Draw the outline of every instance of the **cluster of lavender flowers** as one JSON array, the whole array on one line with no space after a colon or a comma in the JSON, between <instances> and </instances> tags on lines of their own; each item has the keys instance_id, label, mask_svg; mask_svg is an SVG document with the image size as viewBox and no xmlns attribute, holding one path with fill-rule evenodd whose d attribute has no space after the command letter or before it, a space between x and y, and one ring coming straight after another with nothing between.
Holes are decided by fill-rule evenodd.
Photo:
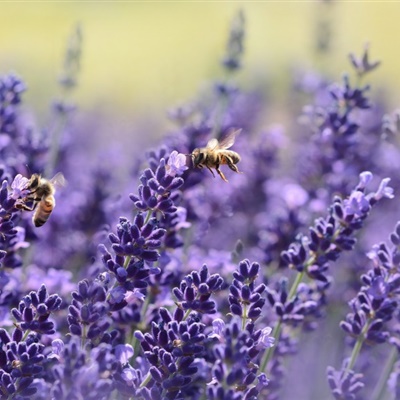
<instances>
[{"instance_id":1,"label":"cluster of lavender flowers","mask_svg":"<svg viewBox=\"0 0 400 400\"><path fill-rule=\"evenodd\" d=\"M235 400L399 398L400 394L400 226L400 207L393 199L399 187L400 133L399 112L386 112L364 80L380 63L370 61L367 45L361 56L349 56L355 77L347 75L337 84L322 72L296 72L291 90L293 121L298 121L296 136L279 124L260 129L260 113L269 106L259 90L246 92L237 87L236 76L244 69L245 15L239 11L232 23L222 64L222 78L211 85L209 93L168 113L175 126L158 147L137 158L141 161L122 166L131 172L128 186L114 187L121 154L113 161L116 169L89 159L87 137L81 133L92 121L81 127L74 118L75 108L67 100L78 82L82 37L79 26L70 38L60 83L62 98L56 101L49 127L37 128L21 106L25 84L12 74L0 78L0 323L0 399L136 399L140 400L195 399ZM68 187L56 191L57 205L45 225L39 229L32 227L31 213L18 207L30 193L28 182L31 172L47 177L61 171L68 181ZM228 184L204 169L194 169L191 154L195 148L204 148L211 138L222 139L234 129L242 129L231 149L240 155L240 174L231 173L226 164L219 165L229 179ZM324 43L324 57L329 57L328 42ZM381 242L388 236L390 243Z\"/></svg>"}]
</instances>

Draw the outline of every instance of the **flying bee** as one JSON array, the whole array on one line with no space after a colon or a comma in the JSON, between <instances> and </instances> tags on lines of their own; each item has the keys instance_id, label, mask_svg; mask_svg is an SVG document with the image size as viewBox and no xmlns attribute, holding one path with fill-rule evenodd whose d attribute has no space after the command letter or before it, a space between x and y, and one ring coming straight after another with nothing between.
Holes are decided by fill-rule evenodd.
<instances>
[{"instance_id":1,"label":"flying bee","mask_svg":"<svg viewBox=\"0 0 400 400\"><path fill-rule=\"evenodd\" d=\"M219 168L221 164L227 164L229 168L235 172L240 173L236 165L241 159L238 153L228 149L234 144L236 136L240 133L241 129L240 130L232 131L222 140L220 142L214 138L207 143L206 147L194 149L191 155L194 167L199 168L207 167L215 178L214 173L211 168L215 168L217 172L224 181L229 182Z\"/></svg>"},{"instance_id":2,"label":"flying bee","mask_svg":"<svg viewBox=\"0 0 400 400\"><path fill-rule=\"evenodd\" d=\"M32 220L35 227L39 227L45 224L49 217L55 206L55 200L54 196L56 188L64 186L66 182L62 173L57 173L52 179L48 180L42 177L38 174L33 174L29 180L26 187L30 192L17 206L18 208L29 211L35 210ZM31 207L24 203L34 202Z\"/></svg>"}]
</instances>

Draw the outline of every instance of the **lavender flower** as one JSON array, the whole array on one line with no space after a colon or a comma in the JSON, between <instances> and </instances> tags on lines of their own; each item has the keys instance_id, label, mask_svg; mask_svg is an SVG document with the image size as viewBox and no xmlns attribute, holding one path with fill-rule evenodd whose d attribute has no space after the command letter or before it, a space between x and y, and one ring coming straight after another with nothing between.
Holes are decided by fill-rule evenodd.
<instances>
[{"instance_id":1,"label":"lavender flower","mask_svg":"<svg viewBox=\"0 0 400 400\"><path fill-rule=\"evenodd\" d=\"M239 271L234 271L234 278L230 290L229 299L231 314L240 316L245 324L247 319L254 322L260 317L265 300L262 295L266 287L263 283L255 287L254 282L258 275L260 266L256 263L250 264L249 260L244 260L239 265Z\"/></svg>"},{"instance_id":2,"label":"lavender flower","mask_svg":"<svg viewBox=\"0 0 400 400\"><path fill-rule=\"evenodd\" d=\"M253 326L249 324L246 330L241 330L237 321L233 321L228 326L219 320L214 326L214 333L209 335L210 339L218 338L218 344L213 347L213 351L215 359L215 363L212 369L212 374L213 378L208 384L207 393L209 398L213 399L217 399L221 398L226 399L230 396L236 399L247 399L256 398L263 388L267 385L264 374L257 375L258 366L254 362L260 350L269 347L273 346L273 340L266 340L267 331L254 330ZM257 380L264 380L265 384L258 386ZM241 393L240 397L237 393Z\"/></svg>"},{"instance_id":3,"label":"lavender flower","mask_svg":"<svg viewBox=\"0 0 400 400\"><path fill-rule=\"evenodd\" d=\"M300 241L291 245L288 251L282 253L282 262L300 273L289 291L286 278L281 278L275 290L267 289L269 303L273 307L278 319L274 329L275 338L279 338L283 326L298 326L307 317L320 318L320 310L324 303L324 292L330 287L330 278L327 274L329 262L337 261L341 253L353 249L355 242L353 236L355 231L361 228L377 198L376 193L370 193L366 195L363 192L370 175L363 173L360 178L360 182L355 191L344 201L336 197L329 211L330 216L326 219L317 219L314 227L310 228L310 238L303 236ZM305 285L299 286L304 273L318 282L316 289L309 288ZM261 371L265 369L274 352L274 347L265 353L261 365ZM271 371L281 362L278 357L271 365ZM375 332L380 329L379 325L373 325L371 333ZM282 375L278 368L277 383ZM277 350L279 355L280 342L278 342ZM316 328L312 324L308 325L311 329ZM276 386L271 389L275 390L280 386Z\"/></svg>"},{"instance_id":4,"label":"lavender flower","mask_svg":"<svg viewBox=\"0 0 400 400\"><path fill-rule=\"evenodd\" d=\"M82 31L81 27L78 23L74 28L72 33L68 39L67 49L66 49L62 75L59 80L60 84L67 90L72 88L77 85L77 80L80 68L80 62L82 50Z\"/></svg>"},{"instance_id":5,"label":"lavender flower","mask_svg":"<svg viewBox=\"0 0 400 400\"><path fill-rule=\"evenodd\" d=\"M369 253L369 257L372 261L372 268L365 274L361 278L363 284L355 298L349 302L352 312L347 315L345 320L340 323L341 328L354 339L354 347L351 356L344 364L340 373L341 379L353 379L353 374L359 381L362 376L361 374L355 375L353 369L364 343L371 345L383 344L389 341L396 346L397 338L390 332L391 322L398 310L398 297L400 284L398 248L400 228L399 222L391 235L392 249L383 243L376 247ZM333 368L328 368L328 380L337 384L331 383L331 388L334 394L338 391L338 382L332 379L335 374ZM380 381L382 385L377 387L373 398L379 398L384 390L382 383L390 377L385 376ZM389 365L393 366L398 354L396 347L389 358ZM361 388L364 384L358 383L357 388Z\"/></svg>"},{"instance_id":6,"label":"lavender flower","mask_svg":"<svg viewBox=\"0 0 400 400\"><path fill-rule=\"evenodd\" d=\"M334 202L330 208L328 219L317 219L314 226L310 228L310 235L309 239L304 237L302 241L295 243L290 246L289 250L282 253L282 259L285 264L301 272L305 271L311 278L327 282L325 274L328 261L335 261L343 250L351 250L355 244L355 239L352 237L355 231L360 229L369 213L372 206L378 201L384 197L392 198L392 188L386 186L388 182L386 178L383 180L377 192L366 195L361 191L365 184L365 173L360 178L360 183L347 199L343 201L339 198L335 198Z\"/></svg>"},{"instance_id":7,"label":"lavender flower","mask_svg":"<svg viewBox=\"0 0 400 400\"><path fill-rule=\"evenodd\" d=\"M125 218L120 218L120 222L117 228L117 235L113 234L109 234L109 238L112 243L112 248L117 257L130 257L135 256L138 260L145 261L155 261L159 258L159 254L157 250L161 245L161 239L165 233L164 229L157 228L157 221L155 218L151 219L146 223L141 213L136 215L133 225ZM104 247L101 247L104 254L109 256Z\"/></svg>"},{"instance_id":8,"label":"lavender flower","mask_svg":"<svg viewBox=\"0 0 400 400\"><path fill-rule=\"evenodd\" d=\"M81 337L83 341L89 340L95 343L103 342L109 342L114 334L106 332L112 323L108 315L109 309L105 301L106 297L106 292L102 286L94 282L90 283L85 280L79 283L77 291L73 292L73 299L72 303L69 307L68 322L71 334Z\"/></svg>"},{"instance_id":9,"label":"lavender flower","mask_svg":"<svg viewBox=\"0 0 400 400\"><path fill-rule=\"evenodd\" d=\"M18 308L13 308L11 312L17 322L19 329L25 332L30 331L47 334L55 334L55 329L54 322L49 320L50 315L59 309L61 305L61 299L57 294L49 295L45 285L42 285L40 289L36 292L32 291L29 295L25 296L19 304Z\"/></svg>"},{"instance_id":10,"label":"lavender flower","mask_svg":"<svg viewBox=\"0 0 400 400\"><path fill-rule=\"evenodd\" d=\"M214 293L220 290L223 284L223 279L218 273L210 276L206 265L203 265L199 273L195 271L185 277L178 288L174 288L173 292L179 303L179 307L188 312L190 310L197 311L201 313L214 314L216 311L216 304L214 300L210 300L210 296Z\"/></svg>"},{"instance_id":11,"label":"lavender flower","mask_svg":"<svg viewBox=\"0 0 400 400\"><path fill-rule=\"evenodd\" d=\"M394 397L395 398L399 396L400 394L399 380L400 366L398 362L395 365L388 381L388 385L391 392Z\"/></svg>"},{"instance_id":12,"label":"lavender flower","mask_svg":"<svg viewBox=\"0 0 400 400\"><path fill-rule=\"evenodd\" d=\"M377 68L381 63L380 61L376 61L372 62L369 61L369 45L367 44L366 43L363 53L361 57L356 57L353 53L349 54L349 58L355 69L358 75L358 76L362 77L367 73Z\"/></svg>"},{"instance_id":13,"label":"lavender flower","mask_svg":"<svg viewBox=\"0 0 400 400\"><path fill-rule=\"evenodd\" d=\"M0 81L0 109L1 121L0 132L5 133L11 137L15 137L17 130L15 122L18 114L18 106L21 102L21 95L26 89L24 84L16 75L9 75L4 77Z\"/></svg>"},{"instance_id":14,"label":"lavender flower","mask_svg":"<svg viewBox=\"0 0 400 400\"><path fill-rule=\"evenodd\" d=\"M328 381L333 395L336 399L341 399L350 398L357 399L356 395L364 386L360 379L362 378L362 374L357 374L347 369L347 365L348 361L345 361L341 370L335 371L332 367L328 367L327 371L328 377Z\"/></svg>"},{"instance_id":15,"label":"lavender flower","mask_svg":"<svg viewBox=\"0 0 400 400\"><path fill-rule=\"evenodd\" d=\"M139 210L144 211L150 210L154 212L159 212L162 214L174 213L176 208L171 197L171 191L176 190L183 185L183 180L167 173L166 167L164 159L161 159L160 164L154 174L151 169L145 170L141 178L142 185L139 186L139 195L137 196L132 194L129 196Z\"/></svg>"},{"instance_id":16,"label":"lavender flower","mask_svg":"<svg viewBox=\"0 0 400 400\"><path fill-rule=\"evenodd\" d=\"M225 68L229 71L235 71L241 67L241 58L243 54L244 50L244 39L245 31L244 26L245 22L245 18L244 14L241 9L236 15L232 22L230 33L227 45L227 53L222 63Z\"/></svg>"},{"instance_id":17,"label":"lavender flower","mask_svg":"<svg viewBox=\"0 0 400 400\"><path fill-rule=\"evenodd\" d=\"M45 357L43 353L45 345L38 343L38 338L36 333L32 333L23 335L23 332L18 326L11 336L4 328L0 329L0 338L1 342L0 353L0 389L3 395L8 396L20 396L20 398L29 398L37 392L34 382L40 377L44 369L44 365Z\"/></svg>"},{"instance_id":18,"label":"lavender flower","mask_svg":"<svg viewBox=\"0 0 400 400\"><path fill-rule=\"evenodd\" d=\"M15 200L24 198L29 194L29 190L27 188L28 180L29 182L28 178L24 177L20 174L18 174L14 179L11 185L12 192L11 197Z\"/></svg>"},{"instance_id":19,"label":"lavender flower","mask_svg":"<svg viewBox=\"0 0 400 400\"><path fill-rule=\"evenodd\" d=\"M397 202L386 202L400 186L399 113L389 113L362 78L380 65L370 61L367 46L360 57L350 56L356 78L346 74L341 82L335 83L323 71L304 71L297 88L313 97L312 106L290 90L290 106L285 111L290 127L303 107L301 122L308 122L296 135L287 135L282 124L260 130L260 121L269 120L265 110L274 110L273 95L265 96L255 75L255 90L249 92L239 87L235 73L244 65L245 13L239 10L232 22L223 61L223 77L209 85L209 89L169 115L176 124L155 150L147 152L135 145L139 155L120 149L105 152L100 158L111 162L98 165L99 155L90 154L92 137L86 133L109 125L108 116L94 121L82 114L78 121L70 119L75 106L63 99L57 101L47 129L38 128L22 110L23 81L12 75L0 78L0 398L45 400L49 397L62 399L259 399L328 398L330 392L336 399L361 399L367 390L373 400L386 397L386 389L398 394L398 352L400 348L399 292L400 293L400 223L390 235L390 244L374 240L400 217ZM236 142L243 171L223 187L191 168L189 155L213 138L222 138L232 129L243 129ZM57 193L57 208L41 233L31 226L29 213L21 209L27 195L28 168L48 178L56 171L62 171L70 182L68 190ZM80 28L75 29L66 52L61 84L64 94L77 86L83 37ZM328 50L334 29L323 15L319 21L319 50ZM327 367L328 386L323 375L327 365L345 360L340 368ZM332 331L341 328L347 344L337 345L341 336ZM369 191L375 177L380 183L376 190ZM331 323L336 316L343 316L340 325ZM370 368L385 359L385 368ZM365 255L370 243L380 243Z\"/></svg>"},{"instance_id":20,"label":"lavender flower","mask_svg":"<svg viewBox=\"0 0 400 400\"><path fill-rule=\"evenodd\" d=\"M304 285L300 287L298 292L293 298L289 298L287 279L282 278L277 284L275 290L267 287L267 298L274 311L281 320L286 324L296 326L300 323L303 322L306 316L312 315L317 312L318 302L312 299L312 294L315 294L310 290L308 290L308 296L301 296L304 291L305 287Z\"/></svg>"},{"instance_id":21,"label":"lavender flower","mask_svg":"<svg viewBox=\"0 0 400 400\"><path fill-rule=\"evenodd\" d=\"M109 399L113 389L112 381L110 375L115 358L112 355L107 345L103 345L91 350L88 358L83 350L79 348L75 341L72 341L65 346L61 352L60 362L54 365L51 371L53 380L50 391L52 397L56 397L62 399L66 399L77 396L89 399Z\"/></svg>"},{"instance_id":22,"label":"lavender flower","mask_svg":"<svg viewBox=\"0 0 400 400\"><path fill-rule=\"evenodd\" d=\"M188 318L187 321L183 321L184 314L179 307L173 316L164 308L160 309L161 324L152 323L151 332L143 335L140 331L135 333L136 338L139 340L144 351L147 359L151 365L148 377L141 385L141 387L146 386L150 393L158 398L165 398L174 399L183 396L185 392L190 389L190 384L193 380L193 375L197 373L197 368L192 365L196 357L198 357L204 352L203 341L205 340L204 329L204 324L196 322L194 318Z\"/></svg>"},{"instance_id":23,"label":"lavender flower","mask_svg":"<svg viewBox=\"0 0 400 400\"><path fill-rule=\"evenodd\" d=\"M176 151L173 151L170 155L168 159L167 166L167 170L168 172L171 176L182 175L184 171L188 169L188 167L186 164L186 157L184 154L180 154Z\"/></svg>"}]
</instances>

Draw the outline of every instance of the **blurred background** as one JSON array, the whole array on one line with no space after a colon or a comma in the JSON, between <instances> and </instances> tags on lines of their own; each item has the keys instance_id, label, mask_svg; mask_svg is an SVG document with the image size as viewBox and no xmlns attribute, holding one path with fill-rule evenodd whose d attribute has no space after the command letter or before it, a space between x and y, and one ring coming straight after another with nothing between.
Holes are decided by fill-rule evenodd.
<instances>
[{"instance_id":1,"label":"blurred background","mask_svg":"<svg viewBox=\"0 0 400 400\"><path fill-rule=\"evenodd\" d=\"M398 22L400 3L324 1L292 2L169 2L47 2L25 1L0 4L0 74L13 72L23 78L29 89L24 96L26 105L32 109L40 125L46 124L50 102L60 94L57 82L61 69L67 41L76 24L80 24L83 36L81 64L77 88L72 95L82 113L100 113L104 117L105 131L124 137L136 134L144 141L142 129L146 129L146 138L156 138L163 134L167 120L164 116L167 109L179 105L192 98L215 78L221 75L220 61L223 56L231 19L240 7L244 10L246 20L246 31L244 67L238 75L240 85L251 91L255 85L267 93L273 105L265 117L268 123L283 122L288 88L293 67L318 68L339 81L341 73L350 70L347 56L351 51L360 54L366 42L370 42L372 59L383 59L383 64L369 79L375 87L390 87L390 97L394 105L400 104L399 80L400 60L393 45L400 32ZM318 37L329 36L329 51L322 56L317 50Z\"/></svg>"}]
</instances>

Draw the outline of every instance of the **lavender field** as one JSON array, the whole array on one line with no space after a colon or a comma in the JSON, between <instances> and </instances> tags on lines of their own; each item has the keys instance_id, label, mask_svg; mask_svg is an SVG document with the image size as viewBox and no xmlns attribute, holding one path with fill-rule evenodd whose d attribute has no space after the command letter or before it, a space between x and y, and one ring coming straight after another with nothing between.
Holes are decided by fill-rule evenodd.
<instances>
[{"instance_id":1,"label":"lavender field","mask_svg":"<svg viewBox=\"0 0 400 400\"><path fill-rule=\"evenodd\" d=\"M153 119L169 119L171 128L157 134L139 128L142 137L118 144L118 135L100 112L87 114L70 97L79 87L85 30L78 24L69 37L59 83L60 96L52 102L50 121L42 126L25 100L29 83L13 72L0 77L0 399L137 400L175 399L214 400L329 400L387 400L400 398L400 202L400 112L389 102L387 88L370 85L370 79L383 66L371 42L347 54L347 73L292 67L288 87L290 106L280 111L282 123L265 125L264 112L282 107L263 85L248 88L237 78L246 65L248 19L243 9L233 15L219 59L219 78L203 83L203 91ZM331 49L331 27L322 19L314 51L321 60ZM93 144L92 132L100 128L104 138ZM144 137L159 138L154 146L144 147Z\"/></svg>"}]
</instances>

